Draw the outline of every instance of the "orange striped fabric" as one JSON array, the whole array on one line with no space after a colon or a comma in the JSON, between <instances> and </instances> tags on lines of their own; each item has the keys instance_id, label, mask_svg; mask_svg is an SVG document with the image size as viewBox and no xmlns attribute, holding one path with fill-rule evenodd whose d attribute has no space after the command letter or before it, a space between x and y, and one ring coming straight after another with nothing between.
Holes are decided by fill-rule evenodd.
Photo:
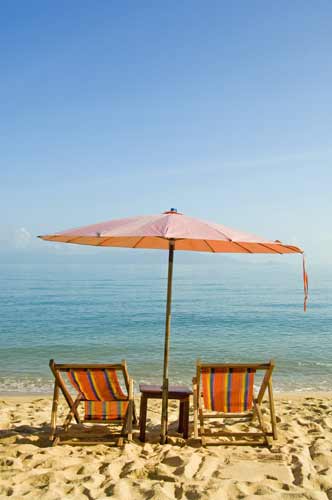
<instances>
[{"instance_id":1,"label":"orange striped fabric","mask_svg":"<svg viewBox=\"0 0 332 500\"><path fill-rule=\"evenodd\" d=\"M128 401L85 401L85 420L98 420L102 421L109 420L123 420L126 415L128 407Z\"/></svg>"},{"instance_id":2,"label":"orange striped fabric","mask_svg":"<svg viewBox=\"0 0 332 500\"><path fill-rule=\"evenodd\" d=\"M123 392L119 382L116 369L83 369L72 369L66 373L72 386L81 394L83 400L92 401L108 401L127 400L128 398Z\"/></svg>"},{"instance_id":3,"label":"orange striped fabric","mask_svg":"<svg viewBox=\"0 0 332 500\"><path fill-rule=\"evenodd\" d=\"M227 367L223 368L202 367L201 372L203 397L205 409L215 411L227 413L228 412L235 413L247 411L252 408L253 396L253 387L255 370L250 368L231 368Z\"/></svg>"}]
</instances>

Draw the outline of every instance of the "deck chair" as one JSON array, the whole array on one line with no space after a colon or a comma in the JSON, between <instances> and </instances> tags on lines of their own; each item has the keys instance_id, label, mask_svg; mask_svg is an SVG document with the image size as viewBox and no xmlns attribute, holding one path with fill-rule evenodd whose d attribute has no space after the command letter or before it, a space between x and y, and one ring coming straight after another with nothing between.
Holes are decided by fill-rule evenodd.
<instances>
[{"instance_id":1,"label":"deck chair","mask_svg":"<svg viewBox=\"0 0 332 500\"><path fill-rule=\"evenodd\" d=\"M125 435L127 435L128 441L132 440L132 424L136 422L136 417L133 394L133 381L129 376L125 360L118 364L56 364L52 358L49 364L55 379L53 401L51 417L51 428L50 439L54 445L60 443L60 435L57 431L57 414L59 395L60 389L69 407L69 412L66 417L62 429L67 432L73 417L78 424L85 423L112 424L123 425L117 444L121 446ZM80 418L79 409L80 403L84 403L84 417ZM118 373L122 376L126 391L124 392L120 384ZM71 393L75 393L76 397L72 397Z\"/></svg>"},{"instance_id":2,"label":"deck chair","mask_svg":"<svg viewBox=\"0 0 332 500\"><path fill-rule=\"evenodd\" d=\"M199 438L198 427L198 420L200 429L200 438L203 446L210 444L223 444L232 445L241 444L264 445L271 446L271 437L276 440L277 438L276 419L274 405L272 385L272 373L275 365L273 361L261 364L204 364L197 360L196 375L193 380L194 420L194 437ZM215 434L217 438L221 436L230 438L207 443L204 421L207 417L215 419L219 417L225 419L229 418L247 420L253 420L257 416L260 432L233 432L224 430ZM263 417L262 402L266 389L268 390L269 411L271 424L269 431ZM254 395L254 381L255 373L260 370L265 371L257 396ZM245 438L242 442L237 438Z\"/></svg>"}]
</instances>

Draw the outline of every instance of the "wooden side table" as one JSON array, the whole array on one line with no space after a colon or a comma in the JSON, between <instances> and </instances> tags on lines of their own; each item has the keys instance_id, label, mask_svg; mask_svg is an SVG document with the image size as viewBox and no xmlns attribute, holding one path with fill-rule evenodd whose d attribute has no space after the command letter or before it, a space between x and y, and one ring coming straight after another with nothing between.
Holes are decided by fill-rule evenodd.
<instances>
[{"instance_id":1,"label":"wooden side table","mask_svg":"<svg viewBox=\"0 0 332 500\"><path fill-rule=\"evenodd\" d=\"M178 432L183 434L183 438L187 439L189 435L189 398L192 393L191 389L185 386L169 386L168 399L172 399L179 400L179 417ZM141 399L140 404L140 435L139 437L140 441L145 442L147 407L148 399L162 399L162 390L161 386L140 384Z\"/></svg>"}]
</instances>

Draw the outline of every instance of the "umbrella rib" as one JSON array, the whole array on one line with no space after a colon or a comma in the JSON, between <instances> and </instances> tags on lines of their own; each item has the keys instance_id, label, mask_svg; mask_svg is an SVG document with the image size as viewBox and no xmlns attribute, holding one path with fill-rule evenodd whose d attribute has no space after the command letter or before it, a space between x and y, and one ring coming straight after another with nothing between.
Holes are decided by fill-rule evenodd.
<instances>
[{"instance_id":1,"label":"umbrella rib","mask_svg":"<svg viewBox=\"0 0 332 500\"><path fill-rule=\"evenodd\" d=\"M74 243L75 241L76 240L81 238L81 236L77 236L79 237L76 237L69 239L66 241L64 242L69 243Z\"/></svg>"},{"instance_id":2,"label":"umbrella rib","mask_svg":"<svg viewBox=\"0 0 332 500\"><path fill-rule=\"evenodd\" d=\"M146 237L144 236L142 236L142 237L138 239L138 240L132 248L137 248L138 244Z\"/></svg>"},{"instance_id":3,"label":"umbrella rib","mask_svg":"<svg viewBox=\"0 0 332 500\"><path fill-rule=\"evenodd\" d=\"M255 252L253 252L241 244L237 242L230 240L232 243L238 246L246 251L246 252L251 254L253 253Z\"/></svg>"},{"instance_id":4,"label":"umbrella rib","mask_svg":"<svg viewBox=\"0 0 332 500\"><path fill-rule=\"evenodd\" d=\"M215 230L224 237L230 242L232 242L232 239L223 232L218 229Z\"/></svg>"},{"instance_id":5,"label":"umbrella rib","mask_svg":"<svg viewBox=\"0 0 332 500\"><path fill-rule=\"evenodd\" d=\"M283 244L281 245L291 250L295 253L299 253L298 251L294 250L294 247L290 245L285 245ZM301 250L301 253L304 253L300 248L298 249Z\"/></svg>"},{"instance_id":6,"label":"umbrella rib","mask_svg":"<svg viewBox=\"0 0 332 500\"><path fill-rule=\"evenodd\" d=\"M113 237L108 237L104 239L102 240L104 241L102 241L95 246L103 246L104 243L110 240L112 240Z\"/></svg>"},{"instance_id":7,"label":"umbrella rib","mask_svg":"<svg viewBox=\"0 0 332 500\"><path fill-rule=\"evenodd\" d=\"M60 241L56 239L58 237L62 235L60 235L54 234L56 235L51 235L48 237L48 241L61 242L62 242L60 239Z\"/></svg>"},{"instance_id":8,"label":"umbrella rib","mask_svg":"<svg viewBox=\"0 0 332 500\"><path fill-rule=\"evenodd\" d=\"M105 239L96 246L103 246L104 243L108 241L113 239L115 237L113 236L111 237L109 237ZM141 241L146 237L144 236L143 236L138 239L138 240L132 248L137 248L137 247Z\"/></svg>"},{"instance_id":9,"label":"umbrella rib","mask_svg":"<svg viewBox=\"0 0 332 500\"><path fill-rule=\"evenodd\" d=\"M47 235L45 236L41 235L39 236L38 237L38 238L43 239L46 237L47 237L48 241L53 241L53 237L54 238L58 235Z\"/></svg>"},{"instance_id":10,"label":"umbrella rib","mask_svg":"<svg viewBox=\"0 0 332 500\"><path fill-rule=\"evenodd\" d=\"M282 255L282 252L276 250L268 245L261 243L258 244L260 245L270 250L271 250L276 253L280 255Z\"/></svg>"},{"instance_id":11,"label":"umbrella rib","mask_svg":"<svg viewBox=\"0 0 332 500\"><path fill-rule=\"evenodd\" d=\"M211 245L209 244L207 240L204 240L204 241L209 248L210 248L211 252L215 253L215 251Z\"/></svg>"}]
</instances>

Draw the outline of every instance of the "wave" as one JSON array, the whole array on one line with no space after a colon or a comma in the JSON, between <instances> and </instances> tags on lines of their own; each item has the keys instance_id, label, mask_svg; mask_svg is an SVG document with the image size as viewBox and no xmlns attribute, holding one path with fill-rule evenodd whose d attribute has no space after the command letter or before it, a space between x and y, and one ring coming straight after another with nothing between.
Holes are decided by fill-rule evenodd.
<instances>
[{"instance_id":1,"label":"wave","mask_svg":"<svg viewBox=\"0 0 332 500\"><path fill-rule=\"evenodd\" d=\"M50 379L27 377L18 378L1 376L0 379L0 394L35 394L48 395L53 392L53 381ZM289 377L277 382L274 379L274 392L278 393L289 392L293 392L300 393L318 391L326 391L330 390L331 384L331 380L325 379L319 377L315 378L314 382L309 385L307 379ZM172 384L183 385L189 385L186 380L182 379L172 381ZM150 384L161 382L151 378L139 381ZM135 393L139 394L138 384L136 384ZM259 389L259 386L255 387L256 394Z\"/></svg>"}]
</instances>

